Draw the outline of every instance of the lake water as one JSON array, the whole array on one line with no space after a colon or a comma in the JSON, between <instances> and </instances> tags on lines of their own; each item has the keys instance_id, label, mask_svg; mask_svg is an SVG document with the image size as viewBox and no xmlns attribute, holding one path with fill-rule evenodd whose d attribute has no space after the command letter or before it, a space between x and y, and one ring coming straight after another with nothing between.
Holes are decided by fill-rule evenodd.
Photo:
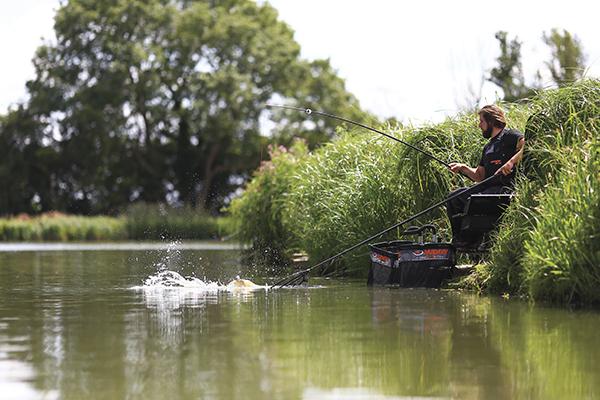
<instances>
[{"instance_id":1,"label":"lake water","mask_svg":"<svg viewBox=\"0 0 600 400\"><path fill-rule=\"evenodd\" d=\"M600 397L600 314L595 311L574 311L452 291L415 289L369 288L362 282L311 279L306 288L239 290L225 286L236 274L262 284L266 275L241 268L240 251L231 246L212 243L182 245L125 243L115 246L95 245L0 245L0 399L390 399L419 398L504 399L575 399Z\"/></svg>"}]
</instances>

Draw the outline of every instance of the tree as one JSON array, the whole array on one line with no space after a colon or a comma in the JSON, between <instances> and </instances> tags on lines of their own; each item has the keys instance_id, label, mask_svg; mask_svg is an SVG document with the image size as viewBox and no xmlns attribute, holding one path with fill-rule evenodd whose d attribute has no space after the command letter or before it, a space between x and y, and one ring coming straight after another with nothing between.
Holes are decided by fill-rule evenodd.
<instances>
[{"instance_id":1,"label":"tree","mask_svg":"<svg viewBox=\"0 0 600 400\"><path fill-rule=\"evenodd\" d=\"M498 40L500 47L500 56L497 58L498 66L491 69L489 80L498 86L503 90L505 101L514 101L528 97L533 94L533 89L527 86L523 74L521 60L521 47L522 43L516 38L509 40L507 32L500 31L495 34L495 38Z\"/></svg>"},{"instance_id":2,"label":"tree","mask_svg":"<svg viewBox=\"0 0 600 400\"><path fill-rule=\"evenodd\" d=\"M571 84L579 79L583 76L585 69L585 56L579 39L566 30L561 32L554 27L549 34L543 33L543 41L550 47L552 55L551 60L546 63L554 81L560 87Z\"/></svg>"},{"instance_id":3,"label":"tree","mask_svg":"<svg viewBox=\"0 0 600 400\"><path fill-rule=\"evenodd\" d=\"M58 10L55 21L56 44L48 43L39 48L34 59L36 77L27 84L30 97L24 116L40 129L12 131L38 146L59 155L40 185L51 189L39 194L42 204L73 212L92 213L116 211L133 200L182 202L217 211L226 196L240 184L259 163L261 151L270 140L260 135L260 118L269 99L294 97L303 103L313 99L337 112L348 107L359 110L357 100L345 90L343 82L325 61L308 62L299 58L300 46L294 41L292 29L277 19L277 12L267 3L260 5L250 0L71 0ZM332 124L317 124L317 141L333 136L335 130ZM281 133L295 131L297 120L279 119Z\"/></svg>"}]
</instances>

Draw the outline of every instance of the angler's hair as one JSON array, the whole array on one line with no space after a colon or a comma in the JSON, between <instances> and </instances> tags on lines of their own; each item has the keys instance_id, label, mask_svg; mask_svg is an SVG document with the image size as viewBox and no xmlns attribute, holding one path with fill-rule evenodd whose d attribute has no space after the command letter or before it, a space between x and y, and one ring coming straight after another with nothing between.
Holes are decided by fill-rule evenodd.
<instances>
[{"instance_id":1,"label":"angler's hair","mask_svg":"<svg viewBox=\"0 0 600 400\"><path fill-rule=\"evenodd\" d=\"M479 111L479 115L481 115L487 123L495 127L502 129L506 126L506 119L504 113L501 108L495 105L486 105Z\"/></svg>"}]
</instances>

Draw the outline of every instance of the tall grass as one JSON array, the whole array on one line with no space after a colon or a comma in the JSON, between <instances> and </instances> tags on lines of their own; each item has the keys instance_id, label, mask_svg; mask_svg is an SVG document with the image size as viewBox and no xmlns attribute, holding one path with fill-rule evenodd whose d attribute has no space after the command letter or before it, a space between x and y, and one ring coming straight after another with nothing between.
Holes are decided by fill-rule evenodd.
<instances>
[{"instance_id":1,"label":"tall grass","mask_svg":"<svg viewBox=\"0 0 600 400\"><path fill-rule=\"evenodd\" d=\"M315 261L326 258L443 199L451 189L468 183L453 175L441 164L421 153L383 137L359 130L346 131L340 130L340 138L318 150L299 165L293 180L286 207L290 219L293 223L288 225L298 239L300 246L306 250ZM417 128L407 127L391 129L394 135L449 162L454 160L476 165L481 155L481 149L485 142L478 127L476 114L463 114L438 124ZM339 265L351 271L355 275L363 275L367 272L364 248L341 259ZM444 208L441 208L413 223L435 222L449 240L448 226ZM520 107L509 111L515 127L522 127L527 115Z\"/></svg>"},{"instance_id":2,"label":"tall grass","mask_svg":"<svg viewBox=\"0 0 600 400\"><path fill-rule=\"evenodd\" d=\"M507 211L492 251L491 261L479 277L481 285L492 292L508 292L531 296L536 299L554 300L561 302L574 301L595 302L599 300L589 285L597 284L598 260L596 238L600 229L600 221L597 217L598 195L597 144L600 140L600 81L588 80L567 88L542 92L531 104L532 113L526 128L526 151L523 165L525 174L516 187L517 198Z\"/></svg>"},{"instance_id":3,"label":"tall grass","mask_svg":"<svg viewBox=\"0 0 600 400\"><path fill-rule=\"evenodd\" d=\"M541 217L525 243L525 253L523 261L525 268L525 280L530 295L534 298L546 299L562 302L570 302L575 301L589 303L600 301L600 222L600 140L569 153L559 174L556 186L551 186L541 194L537 211Z\"/></svg>"}]
</instances>

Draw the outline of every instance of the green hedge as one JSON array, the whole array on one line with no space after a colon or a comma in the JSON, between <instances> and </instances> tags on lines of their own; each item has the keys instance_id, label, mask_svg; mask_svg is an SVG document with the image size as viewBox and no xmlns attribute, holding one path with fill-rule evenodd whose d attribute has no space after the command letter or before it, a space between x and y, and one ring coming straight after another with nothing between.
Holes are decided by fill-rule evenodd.
<instances>
[{"instance_id":1,"label":"green hedge","mask_svg":"<svg viewBox=\"0 0 600 400\"><path fill-rule=\"evenodd\" d=\"M126 239L125 220L121 218L103 217L85 217L60 215L62 216L45 216L30 218L25 217L17 218L0 218L0 240L5 241L75 241L98 240L119 240Z\"/></svg>"},{"instance_id":2,"label":"green hedge","mask_svg":"<svg viewBox=\"0 0 600 400\"><path fill-rule=\"evenodd\" d=\"M158 240L193 239L198 240L228 237L233 230L229 218L225 217L212 217L188 208L174 209L158 205L135 204L122 216L117 218L101 216L90 217L62 215L57 213L35 217L23 216L11 218L0 218L0 241L74 241L147 240Z\"/></svg>"}]
</instances>

